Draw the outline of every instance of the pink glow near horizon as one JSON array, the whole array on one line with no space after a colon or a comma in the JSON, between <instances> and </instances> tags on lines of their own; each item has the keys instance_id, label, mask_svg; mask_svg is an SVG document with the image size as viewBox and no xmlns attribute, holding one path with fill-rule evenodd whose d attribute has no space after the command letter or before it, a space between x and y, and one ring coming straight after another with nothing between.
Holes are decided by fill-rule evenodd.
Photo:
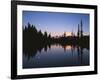
<instances>
[{"instance_id":1,"label":"pink glow near horizon","mask_svg":"<svg viewBox=\"0 0 100 80\"><path fill-rule=\"evenodd\" d=\"M51 37L57 37L64 36L64 33L64 32L51 32L48 34L51 34ZM67 37L68 36L72 36L72 32L65 32L66 34L65 36ZM88 33L84 33L84 35L90 35ZM75 36L77 36L77 33L74 33Z\"/></svg>"},{"instance_id":2,"label":"pink glow near horizon","mask_svg":"<svg viewBox=\"0 0 100 80\"><path fill-rule=\"evenodd\" d=\"M51 33L51 37L62 36L64 35L64 32L51 32L50 35ZM68 36L72 36L71 33L72 32L66 32L66 38Z\"/></svg>"}]
</instances>

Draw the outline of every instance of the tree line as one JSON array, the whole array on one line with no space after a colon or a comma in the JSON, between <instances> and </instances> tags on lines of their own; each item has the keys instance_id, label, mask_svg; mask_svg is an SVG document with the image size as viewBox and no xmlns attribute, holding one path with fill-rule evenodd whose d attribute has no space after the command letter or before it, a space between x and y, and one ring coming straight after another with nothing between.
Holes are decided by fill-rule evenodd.
<instances>
[{"instance_id":1,"label":"tree line","mask_svg":"<svg viewBox=\"0 0 100 80\"><path fill-rule=\"evenodd\" d=\"M23 28L23 50L26 51L24 50L29 51L33 50L33 47L35 52L37 49L39 50L43 48L43 47L48 45L52 43L52 39L50 34L47 34L46 30L43 34L41 31L42 30L37 30L35 26L36 25L31 25L29 22L28 25L24 27Z\"/></svg>"},{"instance_id":2,"label":"tree line","mask_svg":"<svg viewBox=\"0 0 100 80\"><path fill-rule=\"evenodd\" d=\"M64 37L64 36L56 38L54 37L50 37L52 36L45 31L43 34L41 30L37 30L35 25L32 25L29 23L23 27L23 50L26 54L26 52L31 53L31 52L36 53L37 51L41 51L41 49L45 48L46 51L47 47L50 47L52 43L53 44L59 44L63 46L67 45L65 44L78 45L84 47L89 47L89 36L83 36L82 38L74 37L76 36L72 37ZM85 43L87 44L84 44Z\"/></svg>"}]
</instances>

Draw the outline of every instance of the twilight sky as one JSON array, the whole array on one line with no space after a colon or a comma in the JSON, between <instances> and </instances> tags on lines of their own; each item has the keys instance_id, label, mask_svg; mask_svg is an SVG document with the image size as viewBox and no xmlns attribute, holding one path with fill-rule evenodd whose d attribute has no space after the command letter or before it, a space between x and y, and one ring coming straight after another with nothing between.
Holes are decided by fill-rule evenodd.
<instances>
[{"instance_id":1,"label":"twilight sky","mask_svg":"<svg viewBox=\"0 0 100 80\"><path fill-rule=\"evenodd\" d=\"M34 11L23 11L23 15L22 13L23 18L21 19L23 19L22 23L23 21L23 26L27 25L29 21L29 23L35 25L37 29L37 30L41 30L42 32L47 31L49 33L51 33L51 36L62 35L63 35L64 32L68 33L67 34L73 31L75 34L77 33L78 23L79 25L82 18L83 26L83 30L84 34L89 34L89 25L90 27L89 23L90 19L89 21L89 14L75 13L69 13L53 12L42 12L36 11L38 12Z\"/></svg>"}]
</instances>

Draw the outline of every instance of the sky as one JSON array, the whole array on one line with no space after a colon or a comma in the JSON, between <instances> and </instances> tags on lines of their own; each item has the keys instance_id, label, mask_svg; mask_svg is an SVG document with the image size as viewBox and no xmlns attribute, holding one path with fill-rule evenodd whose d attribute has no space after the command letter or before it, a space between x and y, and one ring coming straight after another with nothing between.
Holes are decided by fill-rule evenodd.
<instances>
[{"instance_id":1,"label":"sky","mask_svg":"<svg viewBox=\"0 0 100 80\"><path fill-rule=\"evenodd\" d=\"M83 30L84 34L89 34L89 16L90 18L89 14L75 13L69 13L65 12L67 13L61 12L45 12L41 11L43 12L37 11L23 11L22 18L23 16L22 21L24 23L22 23L24 27L28 24L28 22L31 24L36 25L34 26L38 29L36 30L40 30L44 33L46 30L49 35L50 32L51 36L56 36L56 35L60 36L63 35L64 31L65 32L68 34L73 31L76 35L77 34L78 24L80 24L80 23L82 19L83 25Z\"/></svg>"}]
</instances>

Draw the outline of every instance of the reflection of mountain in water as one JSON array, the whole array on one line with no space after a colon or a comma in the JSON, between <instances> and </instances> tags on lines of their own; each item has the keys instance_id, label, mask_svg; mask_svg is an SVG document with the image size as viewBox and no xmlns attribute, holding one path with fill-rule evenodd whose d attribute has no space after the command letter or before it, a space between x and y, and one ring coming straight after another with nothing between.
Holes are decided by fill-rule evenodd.
<instances>
[{"instance_id":1,"label":"reflection of mountain in water","mask_svg":"<svg viewBox=\"0 0 100 80\"><path fill-rule=\"evenodd\" d=\"M40 46L42 45L38 46L40 45L36 46L38 45L34 46L34 45L32 46L34 47L24 48L24 52L23 52L25 56L27 56L29 58L33 57L39 52L40 54L43 49L45 52L46 52L51 49L51 46L54 45L57 47L60 46L63 48L64 52L66 52L66 50L71 50L72 54L74 53L75 47L77 47L77 52L79 56L83 54L83 49L87 49L90 50L88 48L76 45L62 44L64 45L60 44L46 44L48 45Z\"/></svg>"},{"instance_id":2,"label":"reflection of mountain in water","mask_svg":"<svg viewBox=\"0 0 100 80\"><path fill-rule=\"evenodd\" d=\"M84 66L89 65L89 50L86 48L81 47L77 45L71 45L67 44L65 45L57 44L53 44L51 45L47 45L43 47L40 48L42 49L38 48L39 49L34 48L28 52L27 49L25 53L24 51L23 58L23 68L37 68L52 67L59 67L64 66L62 67L67 66L65 67L70 66Z\"/></svg>"}]
</instances>

